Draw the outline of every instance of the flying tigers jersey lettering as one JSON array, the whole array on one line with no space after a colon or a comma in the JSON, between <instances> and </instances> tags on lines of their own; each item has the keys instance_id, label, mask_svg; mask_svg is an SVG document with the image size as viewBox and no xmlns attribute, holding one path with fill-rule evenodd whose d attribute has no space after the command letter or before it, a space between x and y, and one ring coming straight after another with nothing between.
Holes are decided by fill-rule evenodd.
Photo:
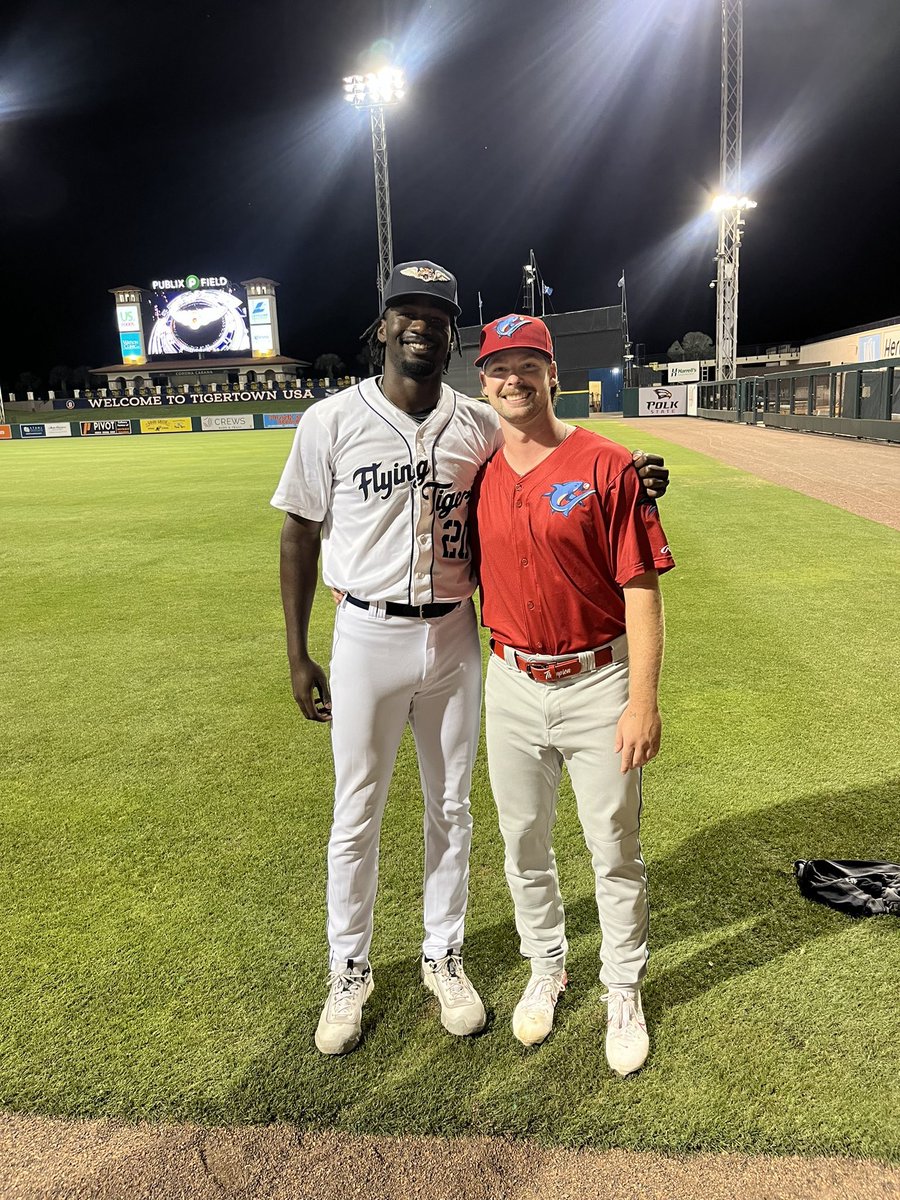
<instances>
[{"instance_id":1,"label":"flying tigers jersey lettering","mask_svg":"<svg viewBox=\"0 0 900 1200\"><path fill-rule=\"evenodd\" d=\"M467 522L470 493L479 468L502 441L498 419L488 404L469 399L443 385L439 404L421 424L389 402L374 378L313 404L300 420L283 474L271 502L274 507L322 523L322 559L324 583L367 600L417 604L468 599L474 590Z\"/></svg>"},{"instance_id":2,"label":"flying tigers jersey lettering","mask_svg":"<svg viewBox=\"0 0 900 1200\"><path fill-rule=\"evenodd\" d=\"M474 486L471 524L481 591L483 623L499 641L529 653L555 655L595 648L625 632L624 583L651 569L663 572L674 566L656 505L644 501L630 452L590 431L577 428L543 462L523 476L514 473L500 450L488 463Z\"/></svg>"}]
</instances>

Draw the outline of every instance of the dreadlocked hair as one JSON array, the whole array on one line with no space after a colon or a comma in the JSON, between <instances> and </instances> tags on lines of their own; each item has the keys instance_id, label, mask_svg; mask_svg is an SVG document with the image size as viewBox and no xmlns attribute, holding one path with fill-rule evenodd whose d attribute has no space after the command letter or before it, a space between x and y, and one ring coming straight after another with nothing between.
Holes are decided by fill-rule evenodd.
<instances>
[{"instance_id":1,"label":"dreadlocked hair","mask_svg":"<svg viewBox=\"0 0 900 1200\"><path fill-rule=\"evenodd\" d=\"M360 340L366 346L369 358L377 373L382 373L384 367L385 345L377 336L379 326L384 317L383 313L361 335ZM462 356L459 331L455 317L451 317L451 338L447 356L443 369L444 374L448 373L454 348L459 356Z\"/></svg>"}]
</instances>

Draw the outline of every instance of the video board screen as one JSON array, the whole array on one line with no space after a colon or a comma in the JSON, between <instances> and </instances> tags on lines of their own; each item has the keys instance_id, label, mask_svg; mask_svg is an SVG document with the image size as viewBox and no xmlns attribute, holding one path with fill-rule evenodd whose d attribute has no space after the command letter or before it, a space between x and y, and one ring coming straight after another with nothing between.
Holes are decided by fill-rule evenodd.
<instances>
[{"instance_id":1,"label":"video board screen","mask_svg":"<svg viewBox=\"0 0 900 1200\"><path fill-rule=\"evenodd\" d=\"M223 279L222 286L175 290L154 290L150 293L147 347L147 358L152 359L172 358L181 355L249 353L251 348L246 290Z\"/></svg>"}]
</instances>

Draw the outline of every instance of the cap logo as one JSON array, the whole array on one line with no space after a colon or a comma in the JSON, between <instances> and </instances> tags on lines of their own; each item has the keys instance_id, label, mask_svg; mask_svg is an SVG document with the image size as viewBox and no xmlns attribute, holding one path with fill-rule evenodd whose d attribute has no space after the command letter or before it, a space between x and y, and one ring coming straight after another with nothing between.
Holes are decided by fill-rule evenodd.
<instances>
[{"instance_id":1,"label":"cap logo","mask_svg":"<svg viewBox=\"0 0 900 1200\"><path fill-rule=\"evenodd\" d=\"M525 325L532 323L528 318L520 315L511 315L504 318L498 322L495 328L496 332L499 337L511 337L517 330Z\"/></svg>"},{"instance_id":2,"label":"cap logo","mask_svg":"<svg viewBox=\"0 0 900 1200\"><path fill-rule=\"evenodd\" d=\"M440 270L430 267L417 266L403 267L400 272L403 276L412 277L425 282L450 282L450 276Z\"/></svg>"}]
</instances>

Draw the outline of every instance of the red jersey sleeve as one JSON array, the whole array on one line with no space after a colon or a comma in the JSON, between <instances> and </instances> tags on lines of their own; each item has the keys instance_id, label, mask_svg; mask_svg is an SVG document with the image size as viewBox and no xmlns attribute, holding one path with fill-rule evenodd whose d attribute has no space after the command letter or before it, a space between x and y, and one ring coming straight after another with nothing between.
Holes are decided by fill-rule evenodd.
<instances>
[{"instance_id":1,"label":"red jersey sleeve","mask_svg":"<svg viewBox=\"0 0 900 1200\"><path fill-rule=\"evenodd\" d=\"M661 574L675 566L660 519L657 504L645 498L637 472L631 463L608 485L605 508L609 516L608 535L610 560L616 582L621 586L647 571L654 570Z\"/></svg>"}]
</instances>

